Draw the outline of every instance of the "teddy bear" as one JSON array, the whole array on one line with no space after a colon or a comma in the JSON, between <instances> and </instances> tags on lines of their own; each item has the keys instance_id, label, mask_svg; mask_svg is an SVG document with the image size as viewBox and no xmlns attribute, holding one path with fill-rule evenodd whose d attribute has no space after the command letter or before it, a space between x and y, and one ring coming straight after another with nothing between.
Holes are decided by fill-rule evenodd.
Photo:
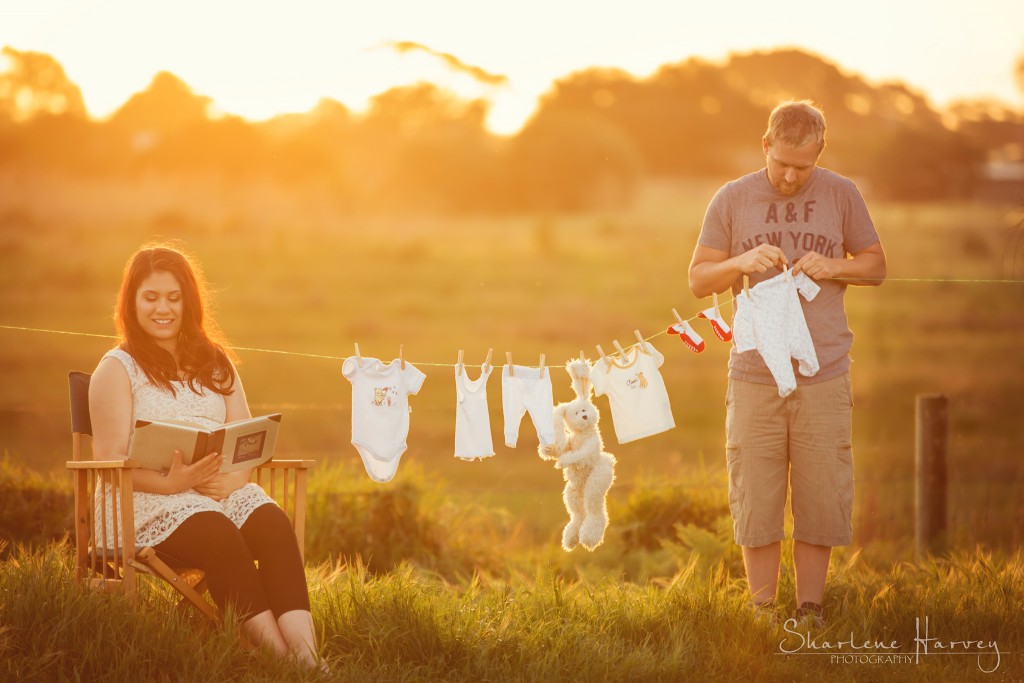
<instances>
[{"instance_id":1,"label":"teddy bear","mask_svg":"<svg viewBox=\"0 0 1024 683\"><path fill-rule=\"evenodd\" d=\"M581 355L580 359L567 362L566 366L576 398L572 402L558 404L554 410L556 428L554 443L550 445L541 445L538 450L541 458L555 461L555 468L562 469L565 482L563 499L570 518L563 531L562 547L569 552L579 544L592 551L602 542L608 523L606 496L614 480L615 456L603 451L603 442L598 428L599 412L591 399L593 387L590 381L590 365Z\"/></svg>"}]
</instances>

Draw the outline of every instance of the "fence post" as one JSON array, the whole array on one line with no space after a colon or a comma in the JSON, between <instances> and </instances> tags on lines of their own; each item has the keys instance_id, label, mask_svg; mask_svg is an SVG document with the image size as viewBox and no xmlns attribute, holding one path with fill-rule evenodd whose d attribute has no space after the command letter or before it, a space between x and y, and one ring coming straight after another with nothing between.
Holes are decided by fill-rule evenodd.
<instances>
[{"instance_id":1,"label":"fence post","mask_svg":"<svg viewBox=\"0 0 1024 683\"><path fill-rule=\"evenodd\" d=\"M947 512L947 462L948 400L946 396L934 394L920 394L916 398L915 479L915 536L917 557L921 558L929 554L939 554L946 550Z\"/></svg>"}]
</instances>

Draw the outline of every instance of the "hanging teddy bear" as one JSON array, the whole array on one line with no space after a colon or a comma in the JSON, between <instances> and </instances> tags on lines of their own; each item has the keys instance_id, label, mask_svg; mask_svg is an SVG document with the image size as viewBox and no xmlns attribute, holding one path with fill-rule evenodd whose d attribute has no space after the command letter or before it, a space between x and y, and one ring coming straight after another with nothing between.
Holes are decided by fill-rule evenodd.
<instances>
[{"instance_id":1,"label":"hanging teddy bear","mask_svg":"<svg viewBox=\"0 0 1024 683\"><path fill-rule=\"evenodd\" d=\"M591 551L601 544L608 524L606 496L614 480L615 457L603 451L603 442L598 428L599 412L591 400L593 388L590 379L590 364L581 357L565 364L577 399L570 402L558 404L554 409L556 429L554 444L541 445L538 450L541 458L555 461L555 468L562 469L566 484L563 493L563 499L570 518L563 531L562 547L569 552L579 543Z\"/></svg>"}]
</instances>

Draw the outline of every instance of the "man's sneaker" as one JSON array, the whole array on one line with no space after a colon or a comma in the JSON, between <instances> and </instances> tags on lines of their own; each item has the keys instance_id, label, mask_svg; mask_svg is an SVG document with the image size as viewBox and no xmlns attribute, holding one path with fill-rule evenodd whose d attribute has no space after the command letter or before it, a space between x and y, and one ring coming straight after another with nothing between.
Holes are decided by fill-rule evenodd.
<instances>
[{"instance_id":1,"label":"man's sneaker","mask_svg":"<svg viewBox=\"0 0 1024 683\"><path fill-rule=\"evenodd\" d=\"M798 622L807 624L816 628L820 629L825 627L825 621L823 615L823 607L819 604L807 601L801 604L796 611L795 617Z\"/></svg>"},{"instance_id":2,"label":"man's sneaker","mask_svg":"<svg viewBox=\"0 0 1024 683\"><path fill-rule=\"evenodd\" d=\"M774 599L760 602L751 601L750 606L753 612L755 622L760 624L775 625L779 624L779 614L776 609Z\"/></svg>"}]
</instances>

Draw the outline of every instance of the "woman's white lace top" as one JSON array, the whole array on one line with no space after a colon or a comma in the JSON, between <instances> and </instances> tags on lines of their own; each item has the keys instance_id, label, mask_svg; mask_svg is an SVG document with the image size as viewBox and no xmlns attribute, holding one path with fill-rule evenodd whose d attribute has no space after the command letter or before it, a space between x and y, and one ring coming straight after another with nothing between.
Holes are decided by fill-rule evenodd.
<instances>
[{"instance_id":1,"label":"woman's white lace top","mask_svg":"<svg viewBox=\"0 0 1024 683\"><path fill-rule=\"evenodd\" d=\"M241 527L253 510L262 505L275 502L255 483L248 483L219 502L192 490L170 495L134 491L135 547L149 547L166 540L177 527L193 514L204 511L216 511L227 515L237 527ZM134 435L135 420L172 420L185 421L209 428L223 424L226 416L225 397L205 388L199 393L194 392L186 382L176 382L174 394L150 381L131 355L120 349L113 349L103 356L117 358L124 366L130 378L133 410L129 446ZM96 528L101 529L101 511L106 510L106 528L112 537L113 515L108 486L106 505L96 504ZM114 539L109 538L107 547L113 547Z\"/></svg>"}]
</instances>

